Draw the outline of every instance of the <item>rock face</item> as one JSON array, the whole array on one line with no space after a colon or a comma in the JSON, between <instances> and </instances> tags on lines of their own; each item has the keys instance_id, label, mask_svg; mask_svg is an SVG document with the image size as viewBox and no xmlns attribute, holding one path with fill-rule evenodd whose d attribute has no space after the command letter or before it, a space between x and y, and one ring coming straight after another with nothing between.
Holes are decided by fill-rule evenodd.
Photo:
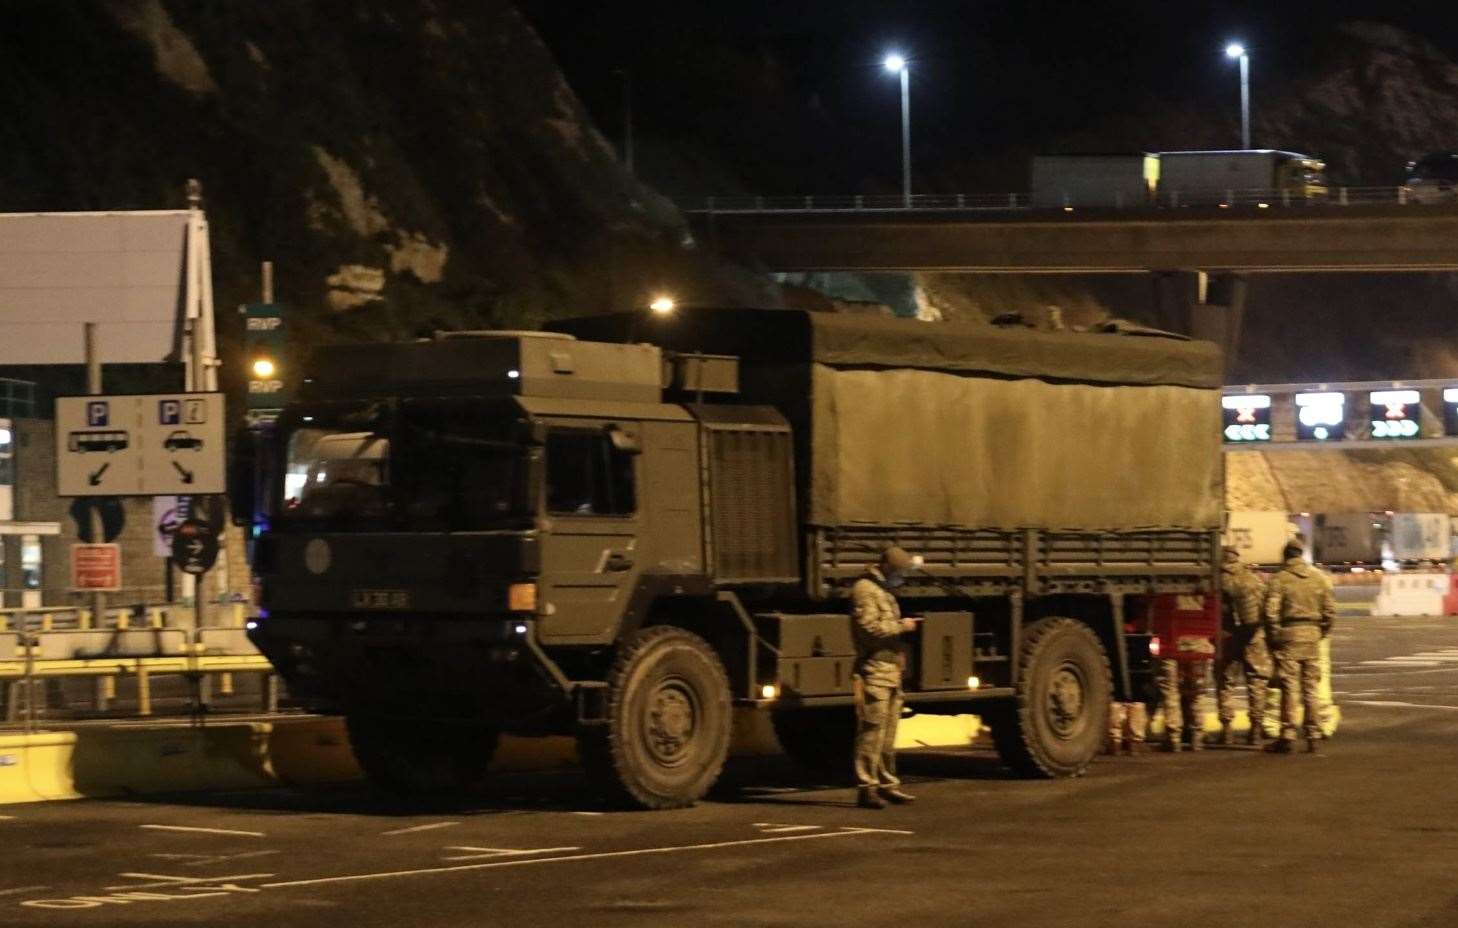
<instances>
[{"instance_id":1,"label":"rock face","mask_svg":"<svg viewBox=\"0 0 1458 928\"><path fill-rule=\"evenodd\" d=\"M105 0L97 3L22 4L10 9L0 37L0 211L181 207L186 179L201 178L213 233L218 308L256 298L258 260L276 261L278 298L294 307L295 330L301 339L402 337L437 327L529 326L546 316L637 305L656 287L715 295L739 285L684 248L685 226L671 204L627 174L562 77L551 54L513 6L503 0L373 0L203 4L179 0Z\"/></svg>"}]
</instances>

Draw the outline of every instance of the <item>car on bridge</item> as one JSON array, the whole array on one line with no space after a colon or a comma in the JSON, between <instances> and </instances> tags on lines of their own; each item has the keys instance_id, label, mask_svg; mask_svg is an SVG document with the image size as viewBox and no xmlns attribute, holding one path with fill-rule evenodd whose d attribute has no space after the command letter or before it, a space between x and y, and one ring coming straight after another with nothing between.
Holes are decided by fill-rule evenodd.
<instances>
[{"instance_id":1,"label":"car on bridge","mask_svg":"<svg viewBox=\"0 0 1458 928\"><path fill-rule=\"evenodd\" d=\"M1417 203L1441 203L1458 201L1458 152L1435 152L1407 165L1409 176L1406 185L1410 199Z\"/></svg>"}]
</instances>

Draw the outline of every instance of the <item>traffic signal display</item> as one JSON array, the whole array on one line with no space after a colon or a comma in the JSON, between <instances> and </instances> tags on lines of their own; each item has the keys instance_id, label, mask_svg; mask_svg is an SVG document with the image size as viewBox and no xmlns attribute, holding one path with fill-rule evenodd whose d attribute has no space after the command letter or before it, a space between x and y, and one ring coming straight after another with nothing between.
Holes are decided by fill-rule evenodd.
<instances>
[{"instance_id":1,"label":"traffic signal display","mask_svg":"<svg viewBox=\"0 0 1458 928\"><path fill-rule=\"evenodd\" d=\"M287 372L284 356L285 339L282 307L277 304L258 303L245 305L246 324L244 361L248 387L247 407L251 410L269 410L282 408L286 402L286 390L285 385Z\"/></svg>"},{"instance_id":2,"label":"traffic signal display","mask_svg":"<svg viewBox=\"0 0 1458 928\"><path fill-rule=\"evenodd\" d=\"M1371 438L1376 439L1411 439L1421 437L1421 408L1419 392L1414 389L1383 390L1370 392L1370 410Z\"/></svg>"},{"instance_id":3,"label":"traffic signal display","mask_svg":"<svg viewBox=\"0 0 1458 928\"><path fill-rule=\"evenodd\" d=\"M1272 440L1271 423L1271 396L1262 394L1240 394L1222 396L1223 426L1224 441L1233 443L1268 442Z\"/></svg>"},{"instance_id":4,"label":"traffic signal display","mask_svg":"<svg viewBox=\"0 0 1458 928\"><path fill-rule=\"evenodd\" d=\"M1330 441L1342 440L1346 435L1345 412L1345 394L1338 392L1296 393L1295 402L1297 409L1296 433L1299 440Z\"/></svg>"}]
</instances>

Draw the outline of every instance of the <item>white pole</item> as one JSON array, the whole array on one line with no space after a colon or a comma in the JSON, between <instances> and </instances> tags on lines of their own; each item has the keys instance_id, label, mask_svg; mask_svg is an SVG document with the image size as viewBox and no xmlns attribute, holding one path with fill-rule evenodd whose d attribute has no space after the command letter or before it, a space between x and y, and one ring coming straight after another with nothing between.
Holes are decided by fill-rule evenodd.
<instances>
[{"instance_id":1,"label":"white pole","mask_svg":"<svg viewBox=\"0 0 1458 928\"><path fill-rule=\"evenodd\" d=\"M1241 101L1242 121L1242 148L1246 150L1251 149L1250 114L1249 85L1249 55L1243 53L1240 57Z\"/></svg>"},{"instance_id":2,"label":"white pole","mask_svg":"<svg viewBox=\"0 0 1458 928\"><path fill-rule=\"evenodd\" d=\"M912 195L911 180L910 155L909 73L909 65L905 65L900 69L901 93L902 137L902 173L904 206L910 208Z\"/></svg>"}]
</instances>

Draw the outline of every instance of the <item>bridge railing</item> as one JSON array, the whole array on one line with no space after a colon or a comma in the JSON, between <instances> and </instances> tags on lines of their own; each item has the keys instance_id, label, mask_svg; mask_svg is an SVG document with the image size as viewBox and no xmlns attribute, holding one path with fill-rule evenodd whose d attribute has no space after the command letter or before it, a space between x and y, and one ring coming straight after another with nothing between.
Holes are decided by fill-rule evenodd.
<instances>
[{"instance_id":1,"label":"bridge railing","mask_svg":"<svg viewBox=\"0 0 1458 928\"><path fill-rule=\"evenodd\" d=\"M1199 207L1275 209L1337 208L1359 205L1427 205L1434 201L1416 194L1408 187L1351 186L1310 190L1246 189L1172 191L1150 198L1124 199L1111 193L1108 202L1088 203L1073 195L1014 193L992 194L878 194L856 195L708 196L678 200L678 205L683 212L711 214L804 213L850 213L1061 210L1073 213L1083 209L1144 211Z\"/></svg>"}]
</instances>

